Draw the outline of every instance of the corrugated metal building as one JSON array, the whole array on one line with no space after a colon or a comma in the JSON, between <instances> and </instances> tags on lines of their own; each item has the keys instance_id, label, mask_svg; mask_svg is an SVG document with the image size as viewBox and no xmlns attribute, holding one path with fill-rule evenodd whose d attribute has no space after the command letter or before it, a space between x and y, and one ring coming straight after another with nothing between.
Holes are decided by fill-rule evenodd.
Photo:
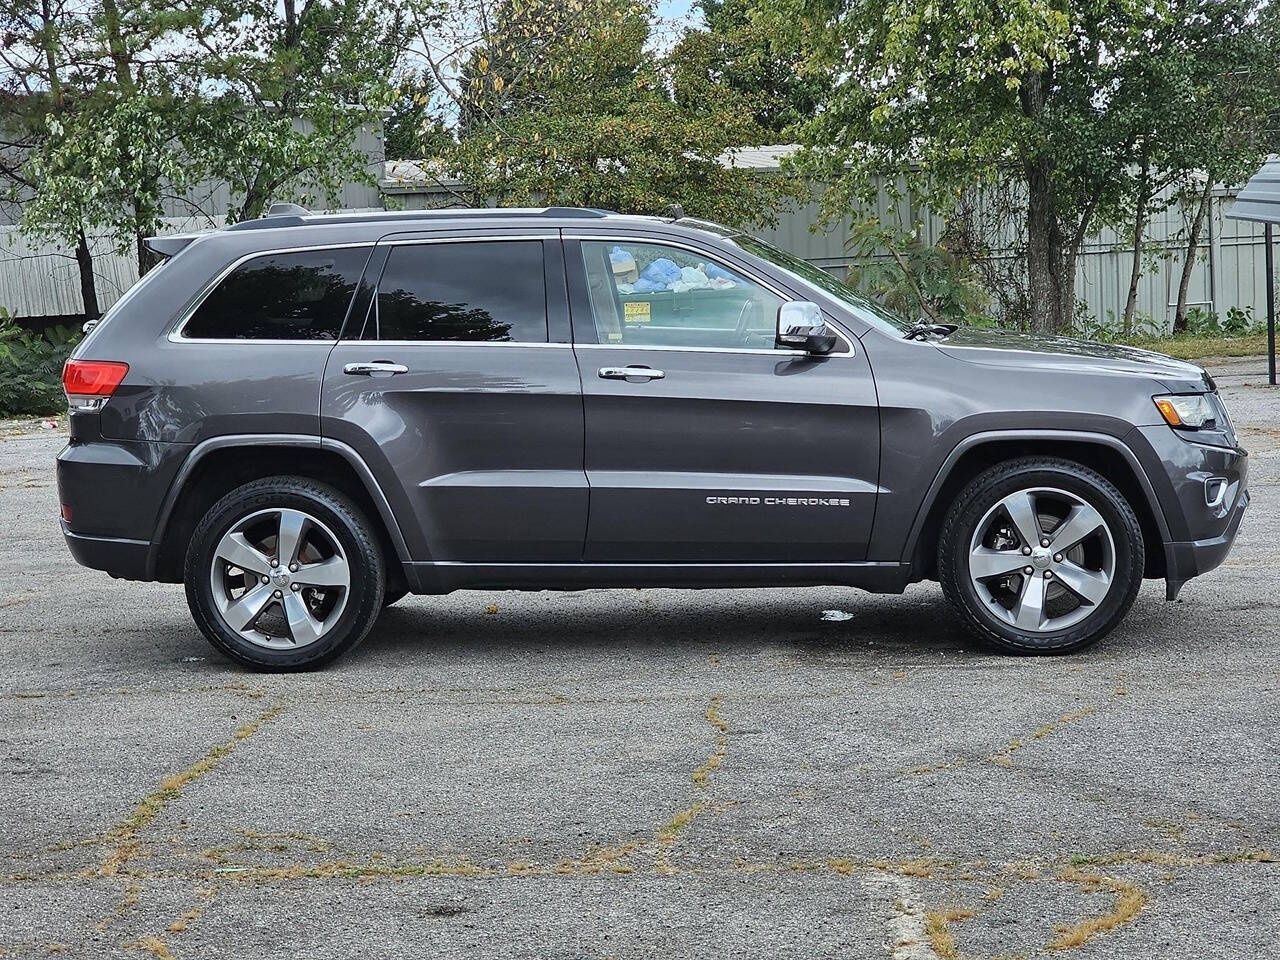
<instances>
[{"instance_id":1,"label":"corrugated metal building","mask_svg":"<svg viewBox=\"0 0 1280 960\"><path fill-rule=\"evenodd\" d=\"M1232 307L1251 307L1259 320L1265 313L1264 251L1261 228L1224 217L1233 202L1236 188L1215 189L1209 218L1189 287L1187 303L1224 314ZM1171 327L1186 244L1182 210L1174 205L1152 216L1146 232L1148 250L1169 252L1168 258L1152 257L1140 281L1137 310L1163 329ZM1110 311L1120 316L1128 291L1132 254L1131 239L1106 228L1087 239L1078 264L1077 297L1085 302L1090 316L1105 319ZM814 231L819 206L817 200L782 213L776 226L753 231L769 241L843 278L854 258L850 250L853 218ZM409 209L425 209L458 204L458 182L441 181L428 166L412 161L388 162L381 184L385 194ZM778 173L781 160L796 148L789 145L740 149L722 160L767 176ZM908 220L904 201L894 201L888 190L881 190L876 209L864 211L888 222ZM923 239L931 244L939 239L944 224L934 215L925 219Z\"/></svg>"},{"instance_id":2,"label":"corrugated metal building","mask_svg":"<svg viewBox=\"0 0 1280 960\"><path fill-rule=\"evenodd\" d=\"M0 306L19 317L74 317L84 312L74 250L24 236L16 226L21 217L21 203L1 202L0 207ZM223 225L234 198L227 183L202 183L189 189L186 199L168 198L165 202L165 232L211 229ZM122 252L115 249L113 239L100 233L89 237L100 308L105 311L138 279L135 251L131 248ZM385 205L378 182L384 174L383 141L380 124L359 129L355 144L368 161L369 182L344 184L337 206L346 209L376 209ZM307 124L297 120L294 126L305 131Z\"/></svg>"},{"instance_id":3,"label":"corrugated metal building","mask_svg":"<svg viewBox=\"0 0 1280 960\"><path fill-rule=\"evenodd\" d=\"M1260 318L1265 306L1264 252L1261 227L1223 216L1232 205L1235 189L1215 189L1209 223L1191 280L1188 302L1224 314L1230 307L1251 307ZM69 252L25 241L13 226L0 226L0 304L19 316L75 315L81 311L77 267ZM441 180L428 165L410 161L376 162L383 148L377 131L362 131L361 145L378 175L378 189L354 183L343 191L344 208L372 209L389 203L409 209L425 209L462 204L459 184ZM1079 262L1076 291L1094 318L1121 313L1127 292L1131 262L1128 240L1106 229L1088 239ZM1163 328L1171 324L1182 262L1186 254L1181 210L1174 206L1154 216L1146 233L1149 249L1168 251L1168 258L1156 257L1141 280L1137 309ZM776 226L756 231L772 242L842 277L853 258L849 249L852 218L815 232L817 202L783 212ZM109 241L94 239L101 308L109 307L136 278L132 250L123 255L111 251ZM225 185L207 190L200 218L174 207L168 229L177 230L218 225L230 199ZM793 147L777 146L738 150L723 160L767 176L777 174L780 161ZM874 213L886 222L905 214L884 190ZM925 221L925 241L936 241L941 231L942 221L932 216Z\"/></svg>"}]
</instances>

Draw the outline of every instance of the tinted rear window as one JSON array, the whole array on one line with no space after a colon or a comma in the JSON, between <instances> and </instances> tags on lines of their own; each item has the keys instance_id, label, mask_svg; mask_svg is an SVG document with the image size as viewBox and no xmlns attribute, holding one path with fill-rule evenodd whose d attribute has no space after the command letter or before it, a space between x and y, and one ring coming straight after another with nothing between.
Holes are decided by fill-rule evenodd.
<instances>
[{"instance_id":1,"label":"tinted rear window","mask_svg":"<svg viewBox=\"0 0 1280 960\"><path fill-rule=\"evenodd\" d=\"M369 253L367 248L348 248L273 254L252 258L234 269L200 305L183 330L184 337L204 339L336 340Z\"/></svg>"},{"instance_id":2,"label":"tinted rear window","mask_svg":"<svg viewBox=\"0 0 1280 960\"><path fill-rule=\"evenodd\" d=\"M478 241L403 245L392 247L379 287L376 306L377 336L382 340L547 342L548 336L542 241Z\"/></svg>"}]
</instances>

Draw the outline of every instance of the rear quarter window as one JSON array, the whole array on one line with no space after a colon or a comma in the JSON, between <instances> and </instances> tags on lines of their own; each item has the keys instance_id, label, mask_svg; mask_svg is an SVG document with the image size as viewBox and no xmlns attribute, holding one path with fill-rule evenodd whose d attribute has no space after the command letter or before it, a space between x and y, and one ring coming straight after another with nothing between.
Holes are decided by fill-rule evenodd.
<instances>
[{"instance_id":1,"label":"rear quarter window","mask_svg":"<svg viewBox=\"0 0 1280 960\"><path fill-rule=\"evenodd\" d=\"M267 254L245 261L232 270L199 305L181 332L188 339L275 340L336 340L369 255L369 248L340 248L332 249Z\"/></svg>"}]
</instances>

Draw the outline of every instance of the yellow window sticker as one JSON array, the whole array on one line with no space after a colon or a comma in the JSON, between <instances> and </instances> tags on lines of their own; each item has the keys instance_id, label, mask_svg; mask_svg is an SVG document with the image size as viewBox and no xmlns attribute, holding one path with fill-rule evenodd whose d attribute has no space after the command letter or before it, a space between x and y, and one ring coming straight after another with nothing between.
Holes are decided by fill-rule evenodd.
<instances>
[{"instance_id":1,"label":"yellow window sticker","mask_svg":"<svg viewBox=\"0 0 1280 960\"><path fill-rule=\"evenodd\" d=\"M649 323L651 319L651 304L647 301L624 302L624 319L626 323Z\"/></svg>"}]
</instances>

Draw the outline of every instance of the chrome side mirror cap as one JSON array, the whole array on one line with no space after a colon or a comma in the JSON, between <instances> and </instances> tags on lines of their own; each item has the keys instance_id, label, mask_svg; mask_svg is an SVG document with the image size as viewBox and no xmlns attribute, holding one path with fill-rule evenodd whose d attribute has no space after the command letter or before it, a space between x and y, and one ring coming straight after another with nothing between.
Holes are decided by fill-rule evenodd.
<instances>
[{"instance_id":1,"label":"chrome side mirror cap","mask_svg":"<svg viewBox=\"0 0 1280 960\"><path fill-rule=\"evenodd\" d=\"M778 346L794 349L801 349L814 354L824 354L830 352L835 346L838 339L824 318L821 308L815 303L808 301L788 301L780 305L777 318L776 342Z\"/></svg>"}]
</instances>

